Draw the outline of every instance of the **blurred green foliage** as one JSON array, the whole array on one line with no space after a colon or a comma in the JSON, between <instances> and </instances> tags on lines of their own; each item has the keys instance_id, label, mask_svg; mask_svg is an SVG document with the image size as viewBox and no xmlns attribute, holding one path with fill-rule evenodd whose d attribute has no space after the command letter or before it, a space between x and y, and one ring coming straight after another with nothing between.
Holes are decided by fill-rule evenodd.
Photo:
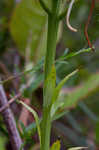
<instances>
[{"instance_id":1,"label":"blurred green foliage","mask_svg":"<svg viewBox=\"0 0 99 150\"><path fill-rule=\"evenodd\" d=\"M20 52L24 55L26 55L26 49L28 52L29 50L31 51L27 53L30 53L29 56L32 61L35 60L36 63L37 61L37 60L41 58L42 54L43 56L46 48L46 44L47 28L46 15L44 11L41 7L38 1L34 0L35 1L31 0L29 1L25 0L18 4L18 5L14 11L14 13L11 19L11 23L10 28L12 35L15 41L19 48ZM27 49L28 47L28 50Z\"/></svg>"},{"instance_id":2,"label":"blurred green foliage","mask_svg":"<svg viewBox=\"0 0 99 150\"><path fill-rule=\"evenodd\" d=\"M80 141L79 135L76 131L75 124L77 124L81 130L81 135L87 134L89 131L86 123L84 125L84 121L86 122L86 117L90 123L97 124L95 133L92 126L92 130L96 135L96 142L99 143L99 134L98 136L99 130L99 123L96 123L99 117L99 103L98 99L99 95L99 89L95 90L96 86L97 87L99 75L95 73L99 71L99 1L97 0L95 4L95 7L91 21L89 25L88 32L90 39L95 46L96 50L95 52L85 53L66 59L63 63L62 61L58 63L58 69L56 69L57 75L56 82L59 83L64 77L75 69L81 67L79 74L74 76L71 80L67 82L64 88L74 88L78 85L82 83L84 87L80 87L80 88L73 91L73 95L65 95L69 99L71 96L71 101L79 97L87 100L82 103L79 103L76 109L71 111L71 113L68 117L68 122L70 128L72 119L72 127L75 130L73 131L65 127L67 134L65 132L66 138L64 137L65 142L69 138L71 142L69 142L70 144L77 145L77 142L71 137L69 137L70 133L74 133L75 137L79 140L79 144L84 143ZM24 68L26 54L28 56L29 61L35 62L39 62L40 58L45 55L46 42L47 28L46 15L44 11L39 7L38 1L34 0L22 0L22 2L17 4L12 0L0 0L0 57L3 61L2 53L4 56L6 52L9 52L8 48L18 49L18 53L24 56L21 62L22 66L19 66L19 70ZM74 33L67 28L65 19L64 17L63 24L62 28L61 33L63 29L63 34L61 36L60 40L57 45L56 59L59 60L65 51L66 48L68 48L67 57L77 52L83 48L87 48L87 42L84 35L84 28L88 17L89 11L91 5L91 1L87 0L86 1L82 0L78 0L74 4L70 18L70 22L74 27L78 29L78 33ZM37 104L39 109L41 104L37 103L38 97L35 96L36 94L31 98L31 94L42 84L43 76L42 71L44 67L41 67L32 80L29 88L24 90L24 95L25 97L30 96L31 100L31 102L33 105ZM8 138L7 132L1 123L3 121L0 118L0 124L1 124L0 131L0 147L2 150L5 149L4 146L7 141L6 138ZM32 141L32 131L36 132L36 125L32 124L28 131L26 131L28 127L27 127L23 134L24 138L31 140L32 146L35 144ZM26 77L22 77L21 82L22 85L26 84ZM90 92L90 95L86 95L92 90L89 89L93 89L96 91L93 93ZM85 116L85 120L81 122L81 118ZM12 67L13 69L13 62L10 71L13 72ZM6 137L2 138L1 132L4 136ZM62 126L61 128L62 132L64 133ZM58 113L56 117L60 117ZM31 77L34 75L32 74L29 76ZM61 112L62 114L62 110L58 110ZM86 140L85 136L83 140ZM66 147L71 147L70 145ZM29 51L29 54L26 52ZM83 98L83 94L85 97Z\"/></svg>"}]
</instances>

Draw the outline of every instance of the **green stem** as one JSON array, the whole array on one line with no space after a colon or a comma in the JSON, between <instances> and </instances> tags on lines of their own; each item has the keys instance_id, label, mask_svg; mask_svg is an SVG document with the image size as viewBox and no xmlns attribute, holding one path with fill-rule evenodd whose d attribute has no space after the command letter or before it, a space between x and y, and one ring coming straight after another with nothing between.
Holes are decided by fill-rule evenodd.
<instances>
[{"instance_id":1,"label":"green stem","mask_svg":"<svg viewBox=\"0 0 99 150\"><path fill-rule=\"evenodd\" d=\"M47 48L45 60L44 78L44 82L43 99L43 117L41 125L41 150L49 150L50 140L51 124L50 108L51 106L51 96L50 99L49 103L48 101L48 97L44 96L46 95L49 95L50 87L52 86L50 86L48 85L45 89L45 85L47 85L47 82L46 84L48 77L48 76L52 70L52 67L54 64L56 49L57 37L59 21L58 21L57 17L59 13L59 6L60 0L53 0L52 9L52 14L48 15L48 27L47 44ZM50 82L50 85L53 83L51 82Z\"/></svg>"},{"instance_id":2,"label":"green stem","mask_svg":"<svg viewBox=\"0 0 99 150\"><path fill-rule=\"evenodd\" d=\"M48 35L47 44L47 48L45 60L45 80L50 72L51 72L52 66L54 63L56 48L57 36L58 26L58 22L56 18L53 17L55 16L49 16L48 19Z\"/></svg>"},{"instance_id":3,"label":"green stem","mask_svg":"<svg viewBox=\"0 0 99 150\"><path fill-rule=\"evenodd\" d=\"M43 108L43 118L41 126L41 149L39 150L49 150L50 140L51 125L50 110L49 112L50 108L48 106L47 108Z\"/></svg>"}]
</instances>

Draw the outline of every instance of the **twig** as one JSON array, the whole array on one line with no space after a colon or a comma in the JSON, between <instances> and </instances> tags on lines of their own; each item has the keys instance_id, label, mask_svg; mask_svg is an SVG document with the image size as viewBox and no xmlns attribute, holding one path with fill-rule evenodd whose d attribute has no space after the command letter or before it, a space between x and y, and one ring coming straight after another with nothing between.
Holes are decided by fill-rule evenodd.
<instances>
[{"instance_id":1,"label":"twig","mask_svg":"<svg viewBox=\"0 0 99 150\"><path fill-rule=\"evenodd\" d=\"M9 107L9 105L13 103L14 101L22 96L22 94L27 87L28 89L30 85L29 82L25 85L27 86L23 86L25 87L19 90L21 91L17 92L19 93L17 94L4 105L0 108L0 113L4 111L5 109Z\"/></svg>"},{"instance_id":2,"label":"twig","mask_svg":"<svg viewBox=\"0 0 99 150\"><path fill-rule=\"evenodd\" d=\"M66 19L66 23L69 29L74 32L77 32L77 29L73 28L70 24L69 20L72 8L73 5L75 0L71 0L67 13Z\"/></svg>"},{"instance_id":3,"label":"twig","mask_svg":"<svg viewBox=\"0 0 99 150\"><path fill-rule=\"evenodd\" d=\"M6 108L2 113L3 118L6 126L7 128L11 143L13 150L19 150L21 146L22 142L20 136L16 127L16 123L15 122L14 117L10 109L11 108ZM0 83L0 106L2 107L8 103L7 98L2 85Z\"/></svg>"},{"instance_id":4,"label":"twig","mask_svg":"<svg viewBox=\"0 0 99 150\"><path fill-rule=\"evenodd\" d=\"M26 73L24 72L22 72L16 75L13 75L9 77L3 81L0 81L0 84L3 84L7 82L15 79L19 77L20 77Z\"/></svg>"},{"instance_id":5,"label":"twig","mask_svg":"<svg viewBox=\"0 0 99 150\"><path fill-rule=\"evenodd\" d=\"M85 31L84 31L86 39L88 41L88 45L94 52L94 49L89 39L88 32L88 26L90 22L92 15L93 10L95 6L95 0L92 0L91 6L88 18L87 22L85 26Z\"/></svg>"},{"instance_id":6,"label":"twig","mask_svg":"<svg viewBox=\"0 0 99 150\"><path fill-rule=\"evenodd\" d=\"M22 93L18 93L18 94L14 96L10 101L9 99L9 102L5 104L5 105L0 108L0 113L4 111L5 109L9 107L10 103L11 104L22 95Z\"/></svg>"},{"instance_id":7,"label":"twig","mask_svg":"<svg viewBox=\"0 0 99 150\"><path fill-rule=\"evenodd\" d=\"M11 75L11 74L8 70L4 63L0 62L0 67L8 79L10 77ZM14 81L12 81L13 88L14 87L17 91L17 87Z\"/></svg>"},{"instance_id":8,"label":"twig","mask_svg":"<svg viewBox=\"0 0 99 150\"><path fill-rule=\"evenodd\" d=\"M43 57L38 63L38 64L34 66L34 67L19 73L20 74L14 75L13 75L9 77L5 80L4 81L0 81L0 84L4 84L9 81L12 80L13 80L22 76L30 72L36 73L35 72L42 68L44 59Z\"/></svg>"},{"instance_id":9,"label":"twig","mask_svg":"<svg viewBox=\"0 0 99 150\"><path fill-rule=\"evenodd\" d=\"M7 77L11 75L7 68L6 68L5 64L0 61L0 70L1 68L3 72Z\"/></svg>"}]
</instances>

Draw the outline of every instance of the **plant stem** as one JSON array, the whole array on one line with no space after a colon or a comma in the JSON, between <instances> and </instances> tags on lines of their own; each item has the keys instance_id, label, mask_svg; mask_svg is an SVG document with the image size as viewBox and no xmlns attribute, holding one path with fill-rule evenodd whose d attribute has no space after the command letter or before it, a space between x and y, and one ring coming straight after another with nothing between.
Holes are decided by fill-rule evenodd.
<instances>
[{"instance_id":1,"label":"plant stem","mask_svg":"<svg viewBox=\"0 0 99 150\"><path fill-rule=\"evenodd\" d=\"M2 110L2 115L6 126L7 128L10 139L10 140L13 150L19 150L21 146L22 142L20 136L18 132L14 118L14 117L11 110L9 109L11 108L6 108L3 112ZM0 107L2 107L8 103L7 98L2 85L0 83Z\"/></svg>"},{"instance_id":2,"label":"plant stem","mask_svg":"<svg viewBox=\"0 0 99 150\"><path fill-rule=\"evenodd\" d=\"M43 111L43 118L41 126L41 150L49 150L50 140L51 125L50 111L48 110L50 110L49 106L48 108L44 108Z\"/></svg>"},{"instance_id":3,"label":"plant stem","mask_svg":"<svg viewBox=\"0 0 99 150\"><path fill-rule=\"evenodd\" d=\"M49 73L51 72L52 66L54 64L55 54L56 45L57 37L58 26L58 22L57 19L56 19L53 17L49 16L48 19L48 35L47 46L47 50L45 60L45 80L47 78Z\"/></svg>"},{"instance_id":4,"label":"plant stem","mask_svg":"<svg viewBox=\"0 0 99 150\"><path fill-rule=\"evenodd\" d=\"M51 98L53 97L50 97L50 101L48 101L49 98L44 95L49 95L50 87L48 83L48 85L45 89L45 85L47 85L47 82L46 84L49 75L52 70L52 66L54 65L55 55L56 50L57 36L59 22L57 18L59 11L59 6L60 0L53 0L52 9L52 14L50 15L48 15L48 27L47 44L47 48L45 60L44 81L43 99L43 117L41 127L41 150L49 150L50 140L51 124L50 108L51 106ZM50 82L50 86L52 83L53 82Z\"/></svg>"}]
</instances>

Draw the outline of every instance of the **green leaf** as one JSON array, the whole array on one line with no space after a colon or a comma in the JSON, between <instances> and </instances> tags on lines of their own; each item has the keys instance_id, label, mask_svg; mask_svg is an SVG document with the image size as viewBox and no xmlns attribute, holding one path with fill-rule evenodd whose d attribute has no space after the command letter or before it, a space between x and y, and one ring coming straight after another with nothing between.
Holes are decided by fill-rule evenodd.
<instances>
[{"instance_id":1,"label":"green leaf","mask_svg":"<svg viewBox=\"0 0 99 150\"><path fill-rule=\"evenodd\" d=\"M86 81L85 82L83 85L76 89L72 92L67 95L62 96L64 97L64 106L63 106L65 109L70 107L70 108L76 105L79 100L84 98L90 94L90 92L91 92L96 89L99 85L99 73L98 73L91 75L91 77L88 77L90 78Z\"/></svg>"},{"instance_id":2,"label":"green leaf","mask_svg":"<svg viewBox=\"0 0 99 150\"><path fill-rule=\"evenodd\" d=\"M71 79L69 78L71 77L77 73L78 71L78 69L74 71L65 77L58 85L55 89L54 94L52 100L52 102L55 102L57 99L59 95L59 93L61 89L67 80Z\"/></svg>"},{"instance_id":3,"label":"green leaf","mask_svg":"<svg viewBox=\"0 0 99 150\"><path fill-rule=\"evenodd\" d=\"M28 68L26 67L23 72L21 72L18 74L14 76L14 75L9 77L5 80L4 81L0 81L0 84L3 84L12 80L18 77L20 77L29 73L33 73L32 74L33 77L33 74L40 70L43 66L44 60L44 56L37 64L33 66L33 65L32 63L31 67Z\"/></svg>"},{"instance_id":4,"label":"green leaf","mask_svg":"<svg viewBox=\"0 0 99 150\"><path fill-rule=\"evenodd\" d=\"M76 52L73 52L67 55L65 58L66 59L73 57L82 53L89 52L93 49L89 48L87 49L82 49Z\"/></svg>"},{"instance_id":5,"label":"green leaf","mask_svg":"<svg viewBox=\"0 0 99 150\"><path fill-rule=\"evenodd\" d=\"M26 1L28 0L22 0L18 5L17 3L16 9L15 7L14 12L11 20L10 27L11 33L15 41L19 48L20 52L24 55L25 55L25 51L27 46L29 45L30 51L30 57L32 61L35 57L35 62L37 62L41 57L44 53L46 48L47 30L47 16L43 9L41 7L38 0L32 0Z\"/></svg>"},{"instance_id":6,"label":"green leaf","mask_svg":"<svg viewBox=\"0 0 99 150\"><path fill-rule=\"evenodd\" d=\"M22 143L20 149L18 150L23 150L24 147L26 143L26 141Z\"/></svg>"},{"instance_id":7,"label":"green leaf","mask_svg":"<svg viewBox=\"0 0 99 150\"><path fill-rule=\"evenodd\" d=\"M88 49L82 49L76 52L72 52L70 54L67 55L67 53L60 57L59 59L58 59L57 62L58 60L66 60L82 53L91 52L92 50L91 48L88 48ZM68 50L68 49L67 50ZM68 52L68 51L67 51Z\"/></svg>"},{"instance_id":8,"label":"green leaf","mask_svg":"<svg viewBox=\"0 0 99 150\"><path fill-rule=\"evenodd\" d=\"M69 150L78 150L87 149L87 147L76 147L72 148L67 149Z\"/></svg>"},{"instance_id":9,"label":"green leaf","mask_svg":"<svg viewBox=\"0 0 99 150\"><path fill-rule=\"evenodd\" d=\"M33 64L32 63L31 68L28 69L27 66L24 72L24 74L31 73L31 72L34 73L41 69L43 67L44 61L44 56L41 60L40 58L40 61L32 67Z\"/></svg>"},{"instance_id":10,"label":"green leaf","mask_svg":"<svg viewBox=\"0 0 99 150\"><path fill-rule=\"evenodd\" d=\"M19 121L20 127L21 125L22 133L22 135L25 131L25 127L22 121ZM20 129L19 128L19 130L20 130Z\"/></svg>"},{"instance_id":11,"label":"green leaf","mask_svg":"<svg viewBox=\"0 0 99 150\"><path fill-rule=\"evenodd\" d=\"M62 106L64 103L61 101L59 101L57 100L61 89L67 80L71 79L69 78L71 77L77 73L78 71L78 69L74 71L65 77L58 85L55 89L54 92L52 99L52 103L51 114L52 119L54 115L58 108Z\"/></svg>"},{"instance_id":12,"label":"green leaf","mask_svg":"<svg viewBox=\"0 0 99 150\"><path fill-rule=\"evenodd\" d=\"M25 128L25 133L26 137L28 134L29 136L32 135L32 137L35 133L37 128L37 124L34 122L32 123L28 126ZM41 122L41 120L39 120L39 125Z\"/></svg>"},{"instance_id":13,"label":"green leaf","mask_svg":"<svg viewBox=\"0 0 99 150\"><path fill-rule=\"evenodd\" d=\"M68 111L59 111L57 108L58 112L57 110L56 113L55 112L52 118L52 121L56 120L67 114Z\"/></svg>"},{"instance_id":14,"label":"green leaf","mask_svg":"<svg viewBox=\"0 0 99 150\"><path fill-rule=\"evenodd\" d=\"M58 61L55 63L60 64L66 64L67 66L68 62L66 61L60 61L62 60Z\"/></svg>"},{"instance_id":15,"label":"green leaf","mask_svg":"<svg viewBox=\"0 0 99 150\"><path fill-rule=\"evenodd\" d=\"M51 112L52 120L56 120L54 119L57 118L57 113L58 115L63 113L63 115L64 115L63 111L64 112L65 109L65 112L68 112L70 108L72 108L77 105L78 101L86 97L97 88L99 87L99 73L97 73L92 75L91 75L88 80L84 82L82 86L80 86L74 90L69 93L65 94L64 92L64 94L62 93L59 97L57 101L52 105Z\"/></svg>"},{"instance_id":16,"label":"green leaf","mask_svg":"<svg viewBox=\"0 0 99 150\"><path fill-rule=\"evenodd\" d=\"M23 102L21 101L18 102L21 104L32 113L35 119L37 127L39 137L40 143L41 145L41 131L39 123L39 118L37 113L31 108Z\"/></svg>"},{"instance_id":17,"label":"green leaf","mask_svg":"<svg viewBox=\"0 0 99 150\"><path fill-rule=\"evenodd\" d=\"M47 15L46 13L40 5L39 0L32 0L26 1L28 0L23 0L18 4L14 10L11 20L10 24L10 28L11 34L19 49L22 55L27 55L26 50L31 51L29 52L28 52L30 60L32 60L36 63L42 56L44 56L46 48L47 38ZM59 41L62 34L62 21L59 26L58 37L57 43ZM44 1L49 8L51 8L51 3L53 3L49 0L48 1L44 0Z\"/></svg>"},{"instance_id":18,"label":"green leaf","mask_svg":"<svg viewBox=\"0 0 99 150\"><path fill-rule=\"evenodd\" d=\"M31 79L30 79L30 85L28 89L26 88L26 90L24 91L24 93L27 91L28 91L29 93L31 93L34 91L40 86L40 84L42 83L44 77L44 74L42 73L39 75L37 74L34 76L34 79L32 79L32 77L31 77ZM33 75L32 76L33 76ZM32 79L32 80L31 79Z\"/></svg>"},{"instance_id":19,"label":"green leaf","mask_svg":"<svg viewBox=\"0 0 99 150\"><path fill-rule=\"evenodd\" d=\"M69 51L69 49L67 47L64 51L63 55L59 57L56 61L56 62L61 60L65 60L64 59L68 53Z\"/></svg>"},{"instance_id":20,"label":"green leaf","mask_svg":"<svg viewBox=\"0 0 99 150\"><path fill-rule=\"evenodd\" d=\"M56 84L56 70L54 65L53 64L52 69L47 78L45 82L45 84L44 88L45 92L43 93L45 93L44 98L44 106L47 106L51 104L52 96L53 96Z\"/></svg>"},{"instance_id":21,"label":"green leaf","mask_svg":"<svg viewBox=\"0 0 99 150\"><path fill-rule=\"evenodd\" d=\"M60 141L58 140L55 142L54 142L50 149L51 150L60 150Z\"/></svg>"}]
</instances>

